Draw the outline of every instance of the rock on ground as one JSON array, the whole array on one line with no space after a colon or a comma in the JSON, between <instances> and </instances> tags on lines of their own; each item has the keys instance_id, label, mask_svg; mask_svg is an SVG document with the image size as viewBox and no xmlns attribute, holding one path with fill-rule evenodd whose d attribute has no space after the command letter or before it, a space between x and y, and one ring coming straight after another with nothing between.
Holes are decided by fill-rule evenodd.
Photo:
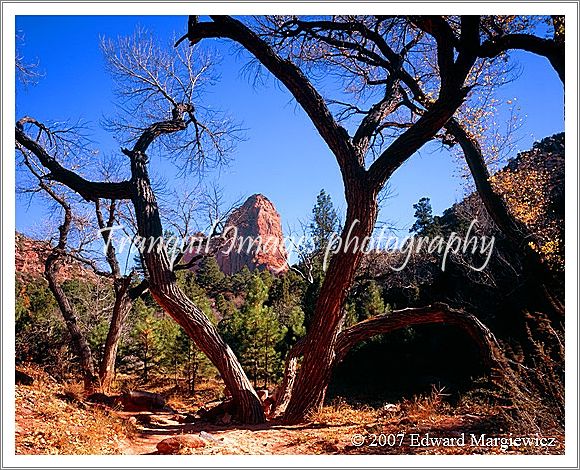
<instances>
[{"instance_id":1,"label":"rock on ground","mask_svg":"<svg viewBox=\"0 0 580 470\"><path fill-rule=\"evenodd\" d=\"M198 436L194 435L179 435L160 441L156 446L159 453L166 455L177 454L181 449L188 448L199 448L207 446L205 440Z\"/></svg>"}]
</instances>

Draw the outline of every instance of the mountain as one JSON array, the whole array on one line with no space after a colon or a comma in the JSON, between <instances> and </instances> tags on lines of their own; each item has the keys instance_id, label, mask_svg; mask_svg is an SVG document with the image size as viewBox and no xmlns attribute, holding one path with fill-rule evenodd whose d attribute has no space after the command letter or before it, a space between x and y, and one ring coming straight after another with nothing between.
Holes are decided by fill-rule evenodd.
<instances>
[{"instance_id":1,"label":"mountain","mask_svg":"<svg viewBox=\"0 0 580 470\"><path fill-rule=\"evenodd\" d=\"M243 205L233 211L225 223L225 234L234 235L223 249L218 252L216 256L218 264L223 272L227 274L234 274L246 266L251 270L268 270L275 274L288 271L287 253L285 248L280 216L271 201L262 194L254 194L247 199Z\"/></svg>"}]
</instances>

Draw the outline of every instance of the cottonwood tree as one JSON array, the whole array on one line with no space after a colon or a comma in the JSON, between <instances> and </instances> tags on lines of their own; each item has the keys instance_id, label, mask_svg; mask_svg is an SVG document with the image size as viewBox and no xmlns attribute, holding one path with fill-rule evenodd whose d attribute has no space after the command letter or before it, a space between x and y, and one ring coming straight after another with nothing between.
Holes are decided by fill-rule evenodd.
<instances>
[{"instance_id":1,"label":"cottonwood tree","mask_svg":"<svg viewBox=\"0 0 580 470\"><path fill-rule=\"evenodd\" d=\"M381 92L390 79L399 82L404 96L401 107L409 112L409 117L395 111L382 121L375 139L382 143L385 137L397 138L396 129L408 129L424 115L426 110L434 104L437 87L441 86L439 62L441 48L424 48L419 54L420 60L402 60L403 67L397 68L388 63L389 45L377 39L377 33L387 22L394 40L407 41L407 45L413 44L413 29L417 38L422 34L428 34L438 44L458 44L461 37L461 19L457 17L408 17L395 20L383 17L338 17L333 20L273 17L261 22L262 33L276 49L308 67L334 67L360 102ZM554 39L543 39L530 33L542 18L512 17L482 17L480 24L480 43L476 50L477 58L467 78L472 91L454 115L434 137L447 145L458 145L461 149L482 200L494 222L522 257L533 308L539 308L548 313L557 326L563 319L563 293L560 280L551 272L542 258L530 245L534 238L530 230L511 213L504 199L492 186L487 162L500 150L495 145L486 146L482 144L492 117L497 111L493 94L497 87L513 78L510 70L508 53L510 49L525 47L531 43L544 44L545 48L525 49L541 54L562 58L552 60L563 66L563 20L559 17L542 19L554 25ZM343 102L336 102L342 108L338 116L343 119L367 114L358 103Z\"/></svg>"},{"instance_id":2,"label":"cottonwood tree","mask_svg":"<svg viewBox=\"0 0 580 470\"><path fill-rule=\"evenodd\" d=\"M532 246L538 242L529 227L522 223L510 209L505 199L493 186L488 162L500 151L495 145L485 145L485 130L478 132L469 120L463 122L456 116L448 121L445 128L447 131L446 144L459 146L475 183L475 187L485 207L494 223L509 241L515 251L521 254L528 285L528 295L532 300L532 308L539 308L549 315L554 325L558 326L563 322L564 308L562 283L558 276L552 271L539 253ZM564 85L564 65L565 39L564 17L560 16L541 17L543 16L483 16L481 23L481 45L477 55L482 58L500 58L504 61L510 61L509 53L513 50L522 50L546 57ZM437 20L444 24L452 31L456 22L453 18L442 17ZM548 25L550 29L544 38L536 32L538 24ZM426 93L422 93L417 82L415 98L419 101L425 100ZM428 22L420 21L416 22L425 29L430 27ZM487 127L490 122L481 122L479 128Z\"/></svg>"},{"instance_id":3,"label":"cottonwood tree","mask_svg":"<svg viewBox=\"0 0 580 470\"><path fill-rule=\"evenodd\" d=\"M50 172L50 178L67 186L88 201L95 202L100 199L132 202L138 235L150 244L141 254L145 265L149 290L156 301L187 333L218 369L232 396L240 420L247 422L262 422L265 418L259 399L236 357L204 313L179 289L163 238L163 231L158 204L149 175L149 158L147 154L155 144L159 152L176 159L189 169L220 162L226 157L236 138L235 129L228 119L199 103L200 94L210 77L211 59L200 54L197 48L183 48L169 51L158 46L152 37L139 31L133 37L122 40L118 43L104 42L103 47L108 65L118 87L117 92L125 115L109 122L110 128L117 131L127 144L121 151L129 160L130 178L114 182L90 180L78 171L67 168L67 164L30 136L22 126L17 126L15 132L17 144L34 156L38 164Z\"/></svg>"},{"instance_id":4,"label":"cottonwood tree","mask_svg":"<svg viewBox=\"0 0 580 470\"><path fill-rule=\"evenodd\" d=\"M231 17L212 16L211 21L201 22L191 16L185 38L193 44L205 38L229 38L244 47L271 73L283 83L307 114L335 156L344 181L347 211L342 238L356 241L333 256L318 297L313 320L307 336L296 345L289 354L278 409L288 422L302 421L311 410L321 406L334 365L354 343L375 335L414 324L440 322L457 324L477 340L489 362L497 363L498 348L491 333L475 317L440 305L377 316L344 330L344 301L363 256L364 240L372 234L377 218L379 194L391 175L413 154L441 132L471 92L487 62L478 58L481 43L480 18L476 16L459 17L451 29L443 18L409 18L339 17L308 22L318 36L307 44L301 40L304 21L296 18L274 20L274 28L266 31L254 22L251 27ZM16 141L32 152L53 178L67 185L89 201L98 198L132 201L140 235L156 241L154 250L143 254L151 292L156 301L187 331L218 368L231 393L241 420L255 422L265 419L257 397L234 355L200 311L178 288L161 237L163 233L158 207L149 176L147 152L156 141L161 143L160 149L175 149L174 155L188 163L204 163L208 156L203 145L208 142L219 158L225 154L219 138L229 136L228 132L215 134L200 118L189 88L174 82L155 61L153 73L122 73L129 81L125 96L148 104L133 107L131 117L142 124L129 127L121 121L118 129L130 131L131 145L122 151L130 159L131 179L111 183L91 181L63 165L20 129L16 129ZM339 109L335 115L304 72L308 72L308 61L303 61L303 53L312 54L327 66L336 67L341 75L346 70L355 70L365 83L375 86L376 93L364 95L360 78L352 80L349 88L372 103L336 103ZM409 112L416 104L410 100L420 95L407 77L421 80L420 92L427 97L419 112ZM129 69L144 70L141 54L124 56L123 60L133 65ZM154 48L138 49L146 55ZM351 136L346 127L354 129Z\"/></svg>"},{"instance_id":5,"label":"cottonwood tree","mask_svg":"<svg viewBox=\"0 0 580 470\"><path fill-rule=\"evenodd\" d=\"M420 55L425 62L419 64L403 59L403 66L389 68L381 54L391 54L387 44L381 43L377 33L389 18L348 17L329 22L317 19L275 18L262 24L265 37L275 38L270 42L290 58L309 64L338 67L357 95L372 95L370 89L387 85L389 78L403 85L404 105L412 115L403 119L394 112L380 125L386 128L412 128L436 102L436 88L444 86L441 66L453 60L450 54L441 55L445 45L460 43L463 34L461 17L409 17L405 19L407 28L415 29L434 38L438 47L430 52L426 48ZM509 70L502 66L510 49L523 49L547 56L563 81L564 28L562 17L543 18L546 22L553 23L554 38L544 39L530 33L539 19L516 17L483 17L480 23L479 46L475 48L478 57L466 79L477 93L471 93L455 114L446 123L443 131L433 136L448 144L459 143L481 198L493 221L522 256L533 307L547 312L557 327L563 319L562 285L531 246L532 234L510 211L504 199L491 187L490 174L478 135L471 128L484 128L481 122L465 120L465 115L477 107L476 117L484 117L494 111L483 112L472 101L482 94L487 95L485 102L496 87L509 76ZM351 103L340 103L343 107L342 115L366 114ZM392 21L390 28L400 40L412 44L405 29L398 29ZM433 71L429 64L438 64ZM374 105L369 108L367 116L372 112ZM491 62L480 58L494 58Z\"/></svg>"},{"instance_id":6,"label":"cottonwood tree","mask_svg":"<svg viewBox=\"0 0 580 470\"><path fill-rule=\"evenodd\" d=\"M84 237L76 243L76 247L71 246L71 229L80 224L89 226L88 231L92 232L89 221L81 215L81 208L73 203L60 184L55 183L47 172L33 160L33 155L18 143L17 147L22 156L22 165L26 167L37 183L37 188L59 205L64 217L58 229L58 239L46 259L44 274L50 289L56 300L70 335L74 349L79 358L86 391L90 393L98 389L105 392L109 390L114 373L118 346L123 328L135 299L139 298L147 289L147 282L135 283L133 273L126 275L121 270L114 244L111 238L111 231L116 221L117 206L113 199L107 206L107 218L103 214L102 202L99 198L94 201L94 218L103 241L106 247L105 256L109 269L102 267L96 258L91 256L90 247L95 241L94 237ZM58 272L61 266L66 263L77 262L84 266L113 287L114 300L106 338L98 368L95 370L94 354L84 333L77 321L78 317L75 307L58 280ZM18 121L17 126L22 129L33 129L37 131L35 143L52 149L57 153L65 153L71 150L71 145L76 146L77 138L73 128L63 129L51 129L30 118L25 118Z\"/></svg>"},{"instance_id":7,"label":"cottonwood tree","mask_svg":"<svg viewBox=\"0 0 580 470\"><path fill-rule=\"evenodd\" d=\"M430 28L412 27L405 18L339 17L317 19L281 18L258 19L250 26L229 16L211 16L211 21L200 22L190 17L186 38L192 45L206 38L225 38L235 41L253 55L261 65L283 83L306 113L335 156L343 178L347 210L342 237L343 242L355 240L332 257L317 300L314 316L307 335L290 353L278 412L285 408L284 419L288 422L302 421L308 413L322 404L333 367L337 359L337 344L351 329L341 330L344 320L344 301L363 256L364 241L372 234L377 218L379 193L392 174L412 155L441 131L469 94L477 77L477 53L480 46L480 17L464 16L458 19L457 34L439 22L428 20ZM336 117L322 96L301 68L307 71L314 58L338 75L353 69L359 74L349 78L351 90L360 91L360 78L377 85L377 91L368 101L372 103L364 109L352 103L345 103ZM416 49L427 47L432 53L433 62L422 68L423 78L429 85L432 98L424 107L421 116L402 124L395 118L391 126L386 119L402 113L412 91L401 77L412 74L408 68L418 67ZM360 117L352 134L340 123L339 118ZM378 333L373 324L366 323L361 329L371 335ZM296 356L303 356L294 380L287 378L297 367ZM385 128L397 131L386 137ZM434 311L424 310L424 318Z\"/></svg>"}]
</instances>

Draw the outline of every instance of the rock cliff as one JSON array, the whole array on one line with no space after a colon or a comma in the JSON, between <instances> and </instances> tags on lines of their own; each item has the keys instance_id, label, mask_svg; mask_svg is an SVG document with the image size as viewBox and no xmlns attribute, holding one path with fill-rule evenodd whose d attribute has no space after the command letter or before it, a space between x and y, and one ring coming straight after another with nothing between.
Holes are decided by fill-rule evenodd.
<instances>
[{"instance_id":1,"label":"rock cliff","mask_svg":"<svg viewBox=\"0 0 580 470\"><path fill-rule=\"evenodd\" d=\"M224 247L216 255L217 262L223 272L227 274L234 274L246 266L251 270L258 269L263 270L267 269L273 273L282 273L288 270L287 253L285 248L280 216L271 201L261 194L256 194L249 197L244 204L232 212L225 225L225 234L231 237Z\"/></svg>"}]
</instances>

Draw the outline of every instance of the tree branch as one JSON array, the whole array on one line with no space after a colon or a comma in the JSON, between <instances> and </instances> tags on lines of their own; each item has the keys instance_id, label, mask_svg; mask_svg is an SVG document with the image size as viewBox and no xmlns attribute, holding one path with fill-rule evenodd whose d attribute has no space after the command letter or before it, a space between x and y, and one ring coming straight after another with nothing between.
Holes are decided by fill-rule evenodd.
<instances>
[{"instance_id":1,"label":"tree branch","mask_svg":"<svg viewBox=\"0 0 580 470\"><path fill-rule=\"evenodd\" d=\"M264 41L256 34L239 21L229 16L211 16L213 23L204 22L195 24L188 31L188 39L193 45L204 38L228 38L237 42L257 58L276 78L282 82L305 111L335 156L343 174L364 171L356 157L356 153L346 130L336 122L322 97L298 67L291 62L283 59Z\"/></svg>"},{"instance_id":2,"label":"tree branch","mask_svg":"<svg viewBox=\"0 0 580 470\"><path fill-rule=\"evenodd\" d=\"M485 57L492 58L512 49L518 49L533 53L547 58L557 73L562 83L565 84L565 49L563 43L558 43L552 39L546 39L535 36L531 34L516 33L512 34L506 34L483 42L480 47L478 53L479 57Z\"/></svg>"},{"instance_id":3,"label":"tree branch","mask_svg":"<svg viewBox=\"0 0 580 470\"><path fill-rule=\"evenodd\" d=\"M370 318L342 331L337 338L335 364L343 360L353 346L376 335L389 333L398 329L427 324L441 324L457 326L466 332L476 343L482 355L483 360L486 366L492 369L500 369L502 361L501 348L495 337L488 328L473 315L462 311L453 309L446 305L440 303L421 308L408 308L380 315Z\"/></svg>"},{"instance_id":4,"label":"tree branch","mask_svg":"<svg viewBox=\"0 0 580 470\"><path fill-rule=\"evenodd\" d=\"M98 198L95 202L95 209L98 225L104 242L106 247L106 258L111 270L113 276L117 278L121 276L121 270L116 255L115 247L111 241L111 229L113 226L115 219L115 214L116 204L114 200L111 201L109 211L109 217L106 223L105 223L100 205L100 201Z\"/></svg>"},{"instance_id":5,"label":"tree branch","mask_svg":"<svg viewBox=\"0 0 580 470\"><path fill-rule=\"evenodd\" d=\"M94 201L99 198L112 199L131 199L133 192L131 181L113 182L95 182L87 180L76 173L64 167L54 158L36 141L30 138L24 131L22 125L16 124L15 131L16 142L36 156L42 165L50 171L50 177L54 180L58 181L67 186L79 194L87 201Z\"/></svg>"}]
</instances>

